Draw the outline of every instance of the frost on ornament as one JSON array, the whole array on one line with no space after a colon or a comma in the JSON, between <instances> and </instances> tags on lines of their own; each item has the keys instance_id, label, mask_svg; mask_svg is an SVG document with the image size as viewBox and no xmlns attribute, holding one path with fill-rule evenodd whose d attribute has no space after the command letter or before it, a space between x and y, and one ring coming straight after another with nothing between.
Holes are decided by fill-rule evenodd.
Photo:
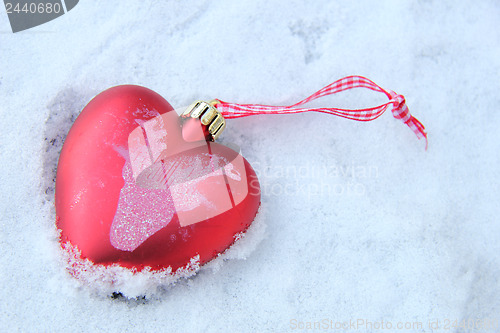
<instances>
[{"instance_id":1,"label":"frost on ornament","mask_svg":"<svg viewBox=\"0 0 500 333\"><path fill-rule=\"evenodd\" d=\"M154 299L160 297L181 280L193 277L200 271L210 271L214 274L220 270L225 260L246 260L264 238L266 229L265 215L262 206L254 221L246 231L234 235L234 243L229 248L205 265L200 265L200 257L196 256L190 259L188 265L174 271L171 266L157 271L147 267L139 271L126 268L116 265L96 265L91 260L82 258L81 253L76 246L67 243L63 243L63 260L67 262L67 270L79 283L92 293L98 296L110 296L114 298L124 297L128 299Z\"/></svg>"}]
</instances>

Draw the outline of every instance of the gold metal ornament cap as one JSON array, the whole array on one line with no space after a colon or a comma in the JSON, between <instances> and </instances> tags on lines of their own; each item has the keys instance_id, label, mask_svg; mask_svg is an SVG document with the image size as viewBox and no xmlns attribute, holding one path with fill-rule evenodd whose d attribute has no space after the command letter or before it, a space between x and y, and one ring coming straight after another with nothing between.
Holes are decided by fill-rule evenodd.
<instances>
[{"instance_id":1,"label":"gold metal ornament cap","mask_svg":"<svg viewBox=\"0 0 500 333\"><path fill-rule=\"evenodd\" d=\"M226 122L224 118L214 105L219 101L213 100L209 102L199 101L193 102L181 115L182 118L192 118L199 119L201 123L206 129L208 133L208 139L211 141L215 141L220 135L226 127Z\"/></svg>"}]
</instances>

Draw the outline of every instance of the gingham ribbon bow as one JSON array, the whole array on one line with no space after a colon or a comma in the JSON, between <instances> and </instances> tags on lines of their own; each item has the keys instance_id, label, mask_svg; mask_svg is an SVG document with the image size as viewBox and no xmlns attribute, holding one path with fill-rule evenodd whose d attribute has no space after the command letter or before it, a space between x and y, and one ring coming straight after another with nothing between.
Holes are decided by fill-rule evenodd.
<instances>
[{"instance_id":1,"label":"gingham ribbon bow","mask_svg":"<svg viewBox=\"0 0 500 333\"><path fill-rule=\"evenodd\" d=\"M370 121L380 117L391 105L394 118L399 119L405 123L416 134L419 139L425 138L427 150L427 134L424 127L419 120L411 115L406 105L404 96L391 91L386 91L372 81L362 76L349 76L338 80L321 89L298 103L288 106L276 106L253 104L244 104L228 103L217 99L215 105L224 117L228 119L244 117L261 114L283 114L307 112L313 111L326 113L358 121ZM389 98L388 102L374 107L359 109L323 108L303 108L301 106L315 99L355 88L364 88L383 93Z\"/></svg>"}]
</instances>

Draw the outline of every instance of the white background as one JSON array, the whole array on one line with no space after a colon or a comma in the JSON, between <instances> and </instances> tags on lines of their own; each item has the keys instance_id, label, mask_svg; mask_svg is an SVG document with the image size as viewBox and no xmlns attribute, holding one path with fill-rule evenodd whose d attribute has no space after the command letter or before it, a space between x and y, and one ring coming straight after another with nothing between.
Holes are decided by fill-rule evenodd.
<instances>
[{"instance_id":1,"label":"white background","mask_svg":"<svg viewBox=\"0 0 500 333\"><path fill-rule=\"evenodd\" d=\"M160 1L81 1L72 11L53 21L21 33L12 34L5 11L0 9L0 331L130 331L209 332L292 331L292 322L368 320L374 322L423 322L421 331L430 332L428 320L496 319L500 320L499 164L500 86L500 7L497 1L256 1L185 1L180 4ZM142 84L158 92L174 106L184 106L196 99L213 99L245 103L292 104L334 80L350 74L364 75L384 87L405 95L410 110L426 127L429 134L429 149L404 125L388 112L374 122L360 123L322 114L260 116L230 121L220 142L235 142L258 171L263 188L262 206L267 227L264 238L245 260L229 260L216 272L206 270L146 304L97 296L65 274L54 229L53 180L60 143L76 115L94 95L111 86L126 83ZM320 100L320 106L366 107L385 102L385 97L363 91ZM332 169L372 168L369 175L330 173L326 180L310 170L327 166ZM336 187L336 193L322 193L315 190L324 182ZM297 176L280 173L286 167L303 171ZM348 192L349 183L357 186L358 193Z\"/></svg>"}]
</instances>

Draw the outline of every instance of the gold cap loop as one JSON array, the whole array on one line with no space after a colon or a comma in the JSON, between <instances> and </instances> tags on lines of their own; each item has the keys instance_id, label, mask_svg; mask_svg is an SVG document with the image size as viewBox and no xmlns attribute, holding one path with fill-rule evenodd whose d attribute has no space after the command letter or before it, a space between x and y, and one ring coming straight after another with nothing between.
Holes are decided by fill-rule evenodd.
<instances>
[{"instance_id":1,"label":"gold cap loop","mask_svg":"<svg viewBox=\"0 0 500 333\"><path fill-rule=\"evenodd\" d=\"M213 100L208 103L203 101L196 101L191 104L181 115L182 118L196 118L200 120L201 124L205 126L209 134L209 140L214 141L218 138L225 128L226 124L225 120L221 113L217 109L214 105L218 103L218 100Z\"/></svg>"}]
</instances>

